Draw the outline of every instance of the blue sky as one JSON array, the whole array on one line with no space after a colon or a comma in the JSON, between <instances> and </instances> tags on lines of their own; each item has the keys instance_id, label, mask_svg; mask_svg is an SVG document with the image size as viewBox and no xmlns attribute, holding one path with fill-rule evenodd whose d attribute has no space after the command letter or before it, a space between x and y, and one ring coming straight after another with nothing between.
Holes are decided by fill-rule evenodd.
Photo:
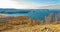
<instances>
[{"instance_id":1,"label":"blue sky","mask_svg":"<svg viewBox=\"0 0 60 32\"><path fill-rule=\"evenodd\" d=\"M42 5L41 4L45 5L46 4L60 4L60 0L21 0L24 2L28 2L38 4ZM18 1L19 1L20 0L18 0Z\"/></svg>"}]
</instances>

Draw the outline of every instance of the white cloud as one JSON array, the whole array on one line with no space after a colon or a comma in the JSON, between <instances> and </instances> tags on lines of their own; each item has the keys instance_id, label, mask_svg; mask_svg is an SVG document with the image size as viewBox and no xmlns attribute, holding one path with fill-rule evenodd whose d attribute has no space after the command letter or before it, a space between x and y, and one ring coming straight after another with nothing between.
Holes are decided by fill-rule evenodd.
<instances>
[{"instance_id":1,"label":"white cloud","mask_svg":"<svg viewBox=\"0 0 60 32\"><path fill-rule=\"evenodd\" d=\"M20 1L20 2L9 0L0 0L0 8L12 8L23 9L34 8L36 8L38 5L30 3L24 3Z\"/></svg>"},{"instance_id":2,"label":"white cloud","mask_svg":"<svg viewBox=\"0 0 60 32\"><path fill-rule=\"evenodd\" d=\"M14 7L16 3L8 0L0 0L0 8L9 8Z\"/></svg>"},{"instance_id":3,"label":"white cloud","mask_svg":"<svg viewBox=\"0 0 60 32\"><path fill-rule=\"evenodd\" d=\"M25 2L18 0L20 1L16 0L17 1L13 0L0 0L0 8L11 8L22 9L44 9L48 8L52 9L50 8L55 9L53 8L57 9L55 8L60 8L60 6L54 6L54 7L46 5L42 5L31 3Z\"/></svg>"}]
</instances>

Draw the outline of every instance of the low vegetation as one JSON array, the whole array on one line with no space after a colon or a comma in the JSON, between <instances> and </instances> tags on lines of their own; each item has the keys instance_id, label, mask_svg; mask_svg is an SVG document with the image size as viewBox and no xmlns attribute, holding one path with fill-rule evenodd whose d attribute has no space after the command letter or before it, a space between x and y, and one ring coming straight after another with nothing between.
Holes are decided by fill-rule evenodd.
<instances>
[{"instance_id":1,"label":"low vegetation","mask_svg":"<svg viewBox=\"0 0 60 32\"><path fill-rule=\"evenodd\" d=\"M41 21L29 19L31 18L25 16L21 16L19 17L13 17L11 18L10 16L10 19L8 18L9 19L4 22L0 22L0 32L60 32L60 24L55 23L49 24L45 24ZM55 26L55 24L56 24L56 25Z\"/></svg>"}]
</instances>

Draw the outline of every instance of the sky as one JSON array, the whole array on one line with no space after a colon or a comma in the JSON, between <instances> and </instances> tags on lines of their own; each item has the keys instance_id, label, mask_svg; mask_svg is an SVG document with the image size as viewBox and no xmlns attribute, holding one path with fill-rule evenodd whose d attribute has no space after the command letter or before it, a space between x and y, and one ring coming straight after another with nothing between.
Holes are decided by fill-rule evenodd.
<instances>
[{"instance_id":1,"label":"sky","mask_svg":"<svg viewBox=\"0 0 60 32\"><path fill-rule=\"evenodd\" d=\"M60 9L60 0L0 0L0 8L10 8L23 9L38 9L39 6L39 9L42 5L43 7L44 9L44 6L56 5L57 6L58 4Z\"/></svg>"}]
</instances>

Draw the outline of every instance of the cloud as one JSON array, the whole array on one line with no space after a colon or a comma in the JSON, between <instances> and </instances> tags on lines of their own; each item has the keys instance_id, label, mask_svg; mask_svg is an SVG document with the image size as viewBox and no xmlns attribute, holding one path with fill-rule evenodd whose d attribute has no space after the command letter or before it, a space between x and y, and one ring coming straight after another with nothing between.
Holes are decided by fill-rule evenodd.
<instances>
[{"instance_id":1,"label":"cloud","mask_svg":"<svg viewBox=\"0 0 60 32\"><path fill-rule=\"evenodd\" d=\"M38 5L39 7L40 5L29 2L27 2L27 0L26 1L25 3L23 0L12 0L16 2L17 2L17 3L19 7L19 8L23 8L27 9L25 8L29 9L27 8L33 9L37 9Z\"/></svg>"},{"instance_id":2,"label":"cloud","mask_svg":"<svg viewBox=\"0 0 60 32\"><path fill-rule=\"evenodd\" d=\"M16 4L18 3L8 0L0 0L0 8L12 8L18 6Z\"/></svg>"},{"instance_id":3,"label":"cloud","mask_svg":"<svg viewBox=\"0 0 60 32\"><path fill-rule=\"evenodd\" d=\"M22 1L24 0L0 0L0 8L10 8L23 9L44 9L51 8L49 9L53 8L52 9L60 8L60 4L58 7L57 5L51 6L46 6L49 4L45 5L42 5L29 2L31 3L27 2ZM28 0L26 0L26 1L27 1Z\"/></svg>"},{"instance_id":4,"label":"cloud","mask_svg":"<svg viewBox=\"0 0 60 32\"><path fill-rule=\"evenodd\" d=\"M39 5L29 3L25 2L27 3L20 1L21 2L10 0L0 0L0 8L12 8L23 9L34 8L35 8Z\"/></svg>"},{"instance_id":5,"label":"cloud","mask_svg":"<svg viewBox=\"0 0 60 32\"><path fill-rule=\"evenodd\" d=\"M60 5L58 4L48 4L44 5L46 4L42 5L29 2L25 2L22 0L12 0L16 2L17 2L20 8L25 8L26 10L26 8L29 9L29 8L32 9L60 9ZM26 0L26 1L27 1L28 0ZM20 7L20 6L21 6L22 7Z\"/></svg>"}]
</instances>

